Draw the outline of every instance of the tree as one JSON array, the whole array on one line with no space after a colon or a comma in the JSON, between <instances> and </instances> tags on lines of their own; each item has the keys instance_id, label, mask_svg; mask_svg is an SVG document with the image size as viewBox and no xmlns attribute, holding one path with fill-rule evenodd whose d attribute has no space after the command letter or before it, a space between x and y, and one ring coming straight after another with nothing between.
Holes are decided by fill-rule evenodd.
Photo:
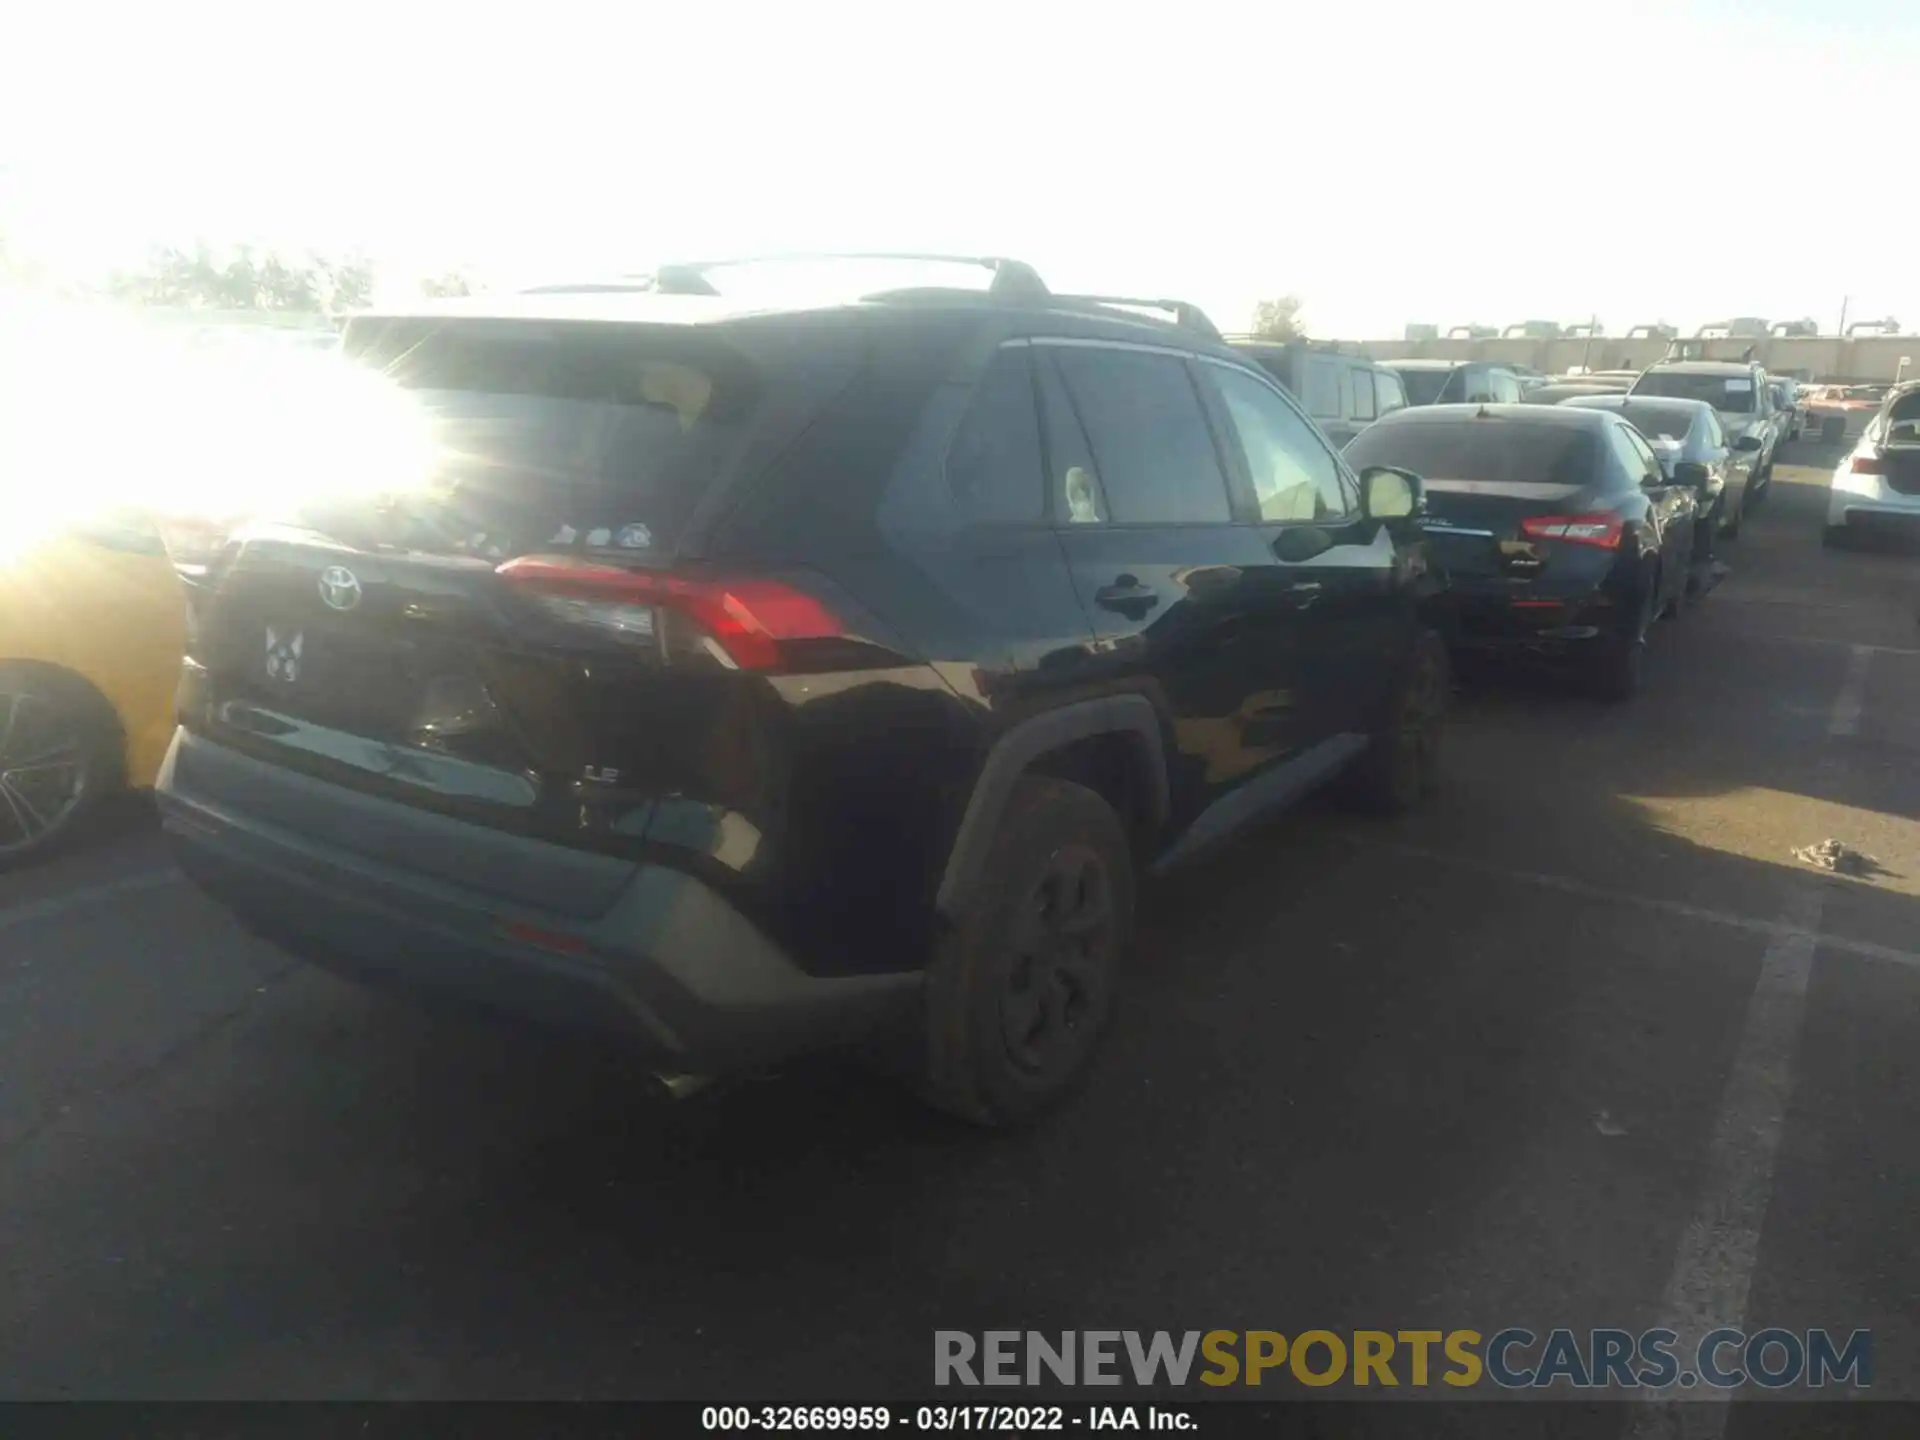
<instances>
[{"instance_id":1,"label":"tree","mask_svg":"<svg viewBox=\"0 0 1920 1440\"><path fill-rule=\"evenodd\" d=\"M371 304L374 278L372 263L360 255L336 262L314 254L297 261L247 245L236 246L222 259L203 241L190 253L175 247L155 248L139 271L116 274L109 283L110 294L135 303L172 307L334 314Z\"/></svg>"},{"instance_id":2,"label":"tree","mask_svg":"<svg viewBox=\"0 0 1920 1440\"><path fill-rule=\"evenodd\" d=\"M457 271L449 271L440 275L424 278L420 283L421 294L429 298L456 298L468 296L473 293L472 281L465 275Z\"/></svg>"},{"instance_id":3,"label":"tree","mask_svg":"<svg viewBox=\"0 0 1920 1440\"><path fill-rule=\"evenodd\" d=\"M1258 338L1274 340L1302 339L1307 335L1300 319L1302 302L1298 296L1288 295L1258 302L1254 308L1252 320L1252 333Z\"/></svg>"}]
</instances>

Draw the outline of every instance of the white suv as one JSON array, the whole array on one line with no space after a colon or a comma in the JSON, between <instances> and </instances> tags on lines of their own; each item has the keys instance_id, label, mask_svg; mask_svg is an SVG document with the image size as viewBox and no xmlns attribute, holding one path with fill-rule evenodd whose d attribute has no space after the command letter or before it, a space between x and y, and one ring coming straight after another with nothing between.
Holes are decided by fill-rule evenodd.
<instances>
[{"instance_id":1,"label":"white suv","mask_svg":"<svg viewBox=\"0 0 1920 1440\"><path fill-rule=\"evenodd\" d=\"M1888 394L1851 454L1841 461L1832 477L1824 538L1828 544L1842 544L1854 531L1871 527L1897 527L1920 531L1920 381L1898 386Z\"/></svg>"}]
</instances>

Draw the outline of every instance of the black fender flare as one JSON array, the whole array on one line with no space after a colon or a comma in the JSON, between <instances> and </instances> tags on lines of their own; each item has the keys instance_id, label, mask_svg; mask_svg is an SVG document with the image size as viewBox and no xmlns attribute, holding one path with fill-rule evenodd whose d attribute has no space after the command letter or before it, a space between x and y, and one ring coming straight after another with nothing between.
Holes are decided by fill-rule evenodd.
<instances>
[{"instance_id":1,"label":"black fender flare","mask_svg":"<svg viewBox=\"0 0 1920 1440\"><path fill-rule=\"evenodd\" d=\"M1109 734L1125 736L1137 747L1146 780L1145 795L1150 821L1158 827L1170 814L1170 786L1160 717L1151 700L1140 694L1122 694L1073 703L1017 722L995 740L980 770L950 850L936 898L937 911L951 921L962 915L973 893L1015 785L1038 757L1076 741Z\"/></svg>"}]
</instances>

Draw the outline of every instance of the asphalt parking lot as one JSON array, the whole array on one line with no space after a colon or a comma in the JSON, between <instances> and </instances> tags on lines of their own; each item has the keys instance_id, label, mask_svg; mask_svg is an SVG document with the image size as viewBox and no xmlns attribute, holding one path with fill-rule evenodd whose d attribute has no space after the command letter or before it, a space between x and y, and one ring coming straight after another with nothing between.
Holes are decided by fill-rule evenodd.
<instances>
[{"instance_id":1,"label":"asphalt parking lot","mask_svg":"<svg viewBox=\"0 0 1920 1440\"><path fill-rule=\"evenodd\" d=\"M1450 735L1449 783L1430 811L1385 824L1309 807L1148 894L1117 1033L1091 1091L1031 1134L979 1136L856 1077L812 1067L658 1106L618 1066L559 1042L419 1016L296 965L241 933L177 879L137 812L90 852L0 882L0 1398L824 1398L925 1395L935 1329L1645 1328L1665 1320L1873 1330L1875 1393L1920 1398L1920 568L1912 555L1825 552L1818 543L1824 471L1782 467L1767 508L1725 552L1734 574L1655 636L1643 698L1614 710L1525 677L1465 694ZM1872 876L1829 876L1794 861L1791 849L1831 837L1875 858Z\"/></svg>"}]
</instances>

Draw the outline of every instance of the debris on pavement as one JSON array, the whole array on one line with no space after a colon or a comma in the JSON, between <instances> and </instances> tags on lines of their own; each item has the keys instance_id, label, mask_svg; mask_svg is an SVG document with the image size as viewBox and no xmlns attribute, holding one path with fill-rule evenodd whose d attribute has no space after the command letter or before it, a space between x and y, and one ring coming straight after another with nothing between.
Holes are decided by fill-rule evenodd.
<instances>
[{"instance_id":1,"label":"debris on pavement","mask_svg":"<svg viewBox=\"0 0 1920 1440\"><path fill-rule=\"evenodd\" d=\"M1817 844L1793 849L1794 858L1806 864L1837 873L1852 875L1864 875L1872 873L1877 867L1877 861L1833 838L1829 838Z\"/></svg>"},{"instance_id":2,"label":"debris on pavement","mask_svg":"<svg viewBox=\"0 0 1920 1440\"><path fill-rule=\"evenodd\" d=\"M1611 1118L1607 1111L1603 1110L1597 1114L1594 1122L1596 1131L1603 1136L1610 1138L1623 1136L1628 1133L1626 1127Z\"/></svg>"}]
</instances>

